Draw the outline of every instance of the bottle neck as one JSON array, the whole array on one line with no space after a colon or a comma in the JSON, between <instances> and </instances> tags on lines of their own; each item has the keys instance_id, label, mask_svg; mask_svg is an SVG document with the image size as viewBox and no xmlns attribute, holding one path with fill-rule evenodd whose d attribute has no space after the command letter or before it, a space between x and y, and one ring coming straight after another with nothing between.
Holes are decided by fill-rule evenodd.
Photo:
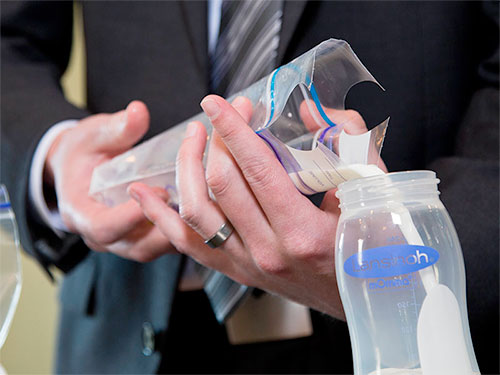
<instances>
[{"instance_id":1,"label":"bottle neck","mask_svg":"<svg viewBox=\"0 0 500 375\"><path fill-rule=\"evenodd\" d=\"M434 171L420 171L395 172L382 175L363 178L347 181L339 185L336 195L339 199L342 212L345 212L349 210L384 205L391 202L396 202L415 201L433 199L437 198L439 194L437 187L439 182Z\"/></svg>"}]
</instances>

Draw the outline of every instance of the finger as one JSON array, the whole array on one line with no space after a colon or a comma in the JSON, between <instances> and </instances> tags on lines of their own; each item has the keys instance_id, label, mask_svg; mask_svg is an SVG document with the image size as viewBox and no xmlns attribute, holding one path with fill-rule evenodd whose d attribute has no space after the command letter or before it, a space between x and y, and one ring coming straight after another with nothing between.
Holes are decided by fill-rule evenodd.
<instances>
[{"instance_id":1,"label":"finger","mask_svg":"<svg viewBox=\"0 0 500 375\"><path fill-rule=\"evenodd\" d=\"M202 159L205 148L206 140L206 133L204 128L200 122L190 124L184 140L179 150L177 159L176 172L176 180L179 199L179 212L182 219L195 231L204 239L212 238L228 220L218 205L209 197L207 184ZM231 250L230 257L248 261L249 255L244 250L240 238L235 231L220 247L224 250ZM196 257L202 263L208 261L200 258L204 254L197 254Z\"/></svg>"},{"instance_id":2,"label":"finger","mask_svg":"<svg viewBox=\"0 0 500 375\"><path fill-rule=\"evenodd\" d=\"M339 201L336 196L335 194L337 190L338 189L332 189L325 193L323 200L320 207L323 211L339 216L340 214Z\"/></svg>"},{"instance_id":3,"label":"finger","mask_svg":"<svg viewBox=\"0 0 500 375\"><path fill-rule=\"evenodd\" d=\"M74 231L90 239L94 242L104 245L118 241L147 220L139 206L133 199L113 207L108 207L91 200L87 200L80 202L86 206L82 207L77 206L70 208L66 206L60 206L62 216L70 216L70 221L74 227Z\"/></svg>"},{"instance_id":4,"label":"finger","mask_svg":"<svg viewBox=\"0 0 500 375\"><path fill-rule=\"evenodd\" d=\"M241 240L247 249L264 248L276 248L275 244L276 240L275 235L265 215L242 174L234 159L216 131L213 131L207 159L206 180L208 185L224 214L230 221L240 236ZM252 102L248 99L239 95L231 104L245 122L249 123L252 113Z\"/></svg>"},{"instance_id":5,"label":"finger","mask_svg":"<svg viewBox=\"0 0 500 375\"><path fill-rule=\"evenodd\" d=\"M215 131L212 136L207 162L206 180L209 187L216 199L218 205L240 235L241 239L247 248L255 248L259 243L260 247L270 248L274 247L275 239L275 235L266 217L252 191L243 176L233 157L225 146L217 132ZM269 245L265 244L266 241Z\"/></svg>"},{"instance_id":6,"label":"finger","mask_svg":"<svg viewBox=\"0 0 500 375\"><path fill-rule=\"evenodd\" d=\"M222 212L210 198L208 193L208 189L205 178L205 172L202 161L206 143L206 132L204 126L198 122L189 123L185 137L178 152L176 163L176 182L179 199L179 213L183 220L205 239L210 238L225 223L226 219Z\"/></svg>"},{"instance_id":7,"label":"finger","mask_svg":"<svg viewBox=\"0 0 500 375\"><path fill-rule=\"evenodd\" d=\"M88 134L89 140L89 145L95 150L115 153L122 152L130 148L142 138L149 127L150 117L149 112L145 104L140 101L132 101L125 110L120 111L113 114L104 114L93 116L91 130Z\"/></svg>"},{"instance_id":8,"label":"finger","mask_svg":"<svg viewBox=\"0 0 500 375\"><path fill-rule=\"evenodd\" d=\"M305 126L310 132L314 132L323 127L330 126L321 116L315 105L313 100L304 100L300 105L299 109L299 113L302 120Z\"/></svg>"},{"instance_id":9,"label":"finger","mask_svg":"<svg viewBox=\"0 0 500 375\"><path fill-rule=\"evenodd\" d=\"M356 110L342 110L326 109L326 114L338 124L343 126L344 131L351 135L357 135L366 133L368 130L365 122L361 115ZM385 172L387 172L387 167L376 151L376 148L370 147L370 153L368 159ZM338 133L333 141L334 148L338 150Z\"/></svg>"},{"instance_id":10,"label":"finger","mask_svg":"<svg viewBox=\"0 0 500 375\"><path fill-rule=\"evenodd\" d=\"M328 108L324 108L324 113L328 118L332 122L338 126L343 126L346 132L353 135L357 134L361 134L367 131L366 123L362 117L357 111L351 110L339 110ZM301 103L299 111L301 118L307 129L313 132L319 129L319 128L331 126L319 112L313 100L305 100Z\"/></svg>"},{"instance_id":11,"label":"finger","mask_svg":"<svg viewBox=\"0 0 500 375\"><path fill-rule=\"evenodd\" d=\"M250 100L242 96L236 97L231 104L238 113L247 124L250 120L252 115L252 104ZM218 151L227 154L231 161L234 162L234 160L231 155L229 151L215 130L212 135L208 149L209 150L207 159L207 168L211 163L208 162L210 159L210 154L212 151L212 149L218 149Z\"/></svg>"},{"instance_id":12,"label":"finger","mask_svg":"<svg viewBox=\"0 0 500 375\"><path fill-rule=\"evenodd\" d=\"M294 202L294 210L309 207L310 202L298 192L286 172L273 153L264 142L247 124L234 108L222 98L211 94L203 100L201 105L216 130L236 161L251 189L269 220L271 224L281 230L286 223L282 220L291 212L290 201Z\"/></svg>"},{"instance_id":13,"label":"finger","mask_svg":"<svg viewBox=\"0 0 500 375\"><path fill-rule=\"evenodd\" d=\"M110 252L124 258L140 262L149 262L167 253L178 253L166 236L161 232L159 228L148 222L136 231L130 234L125 238L107 245L97 243L86 237L82 237L87 246L93 250L99 252Z\"/></svg>"},{"instance_id":14,"label":"finger","mask_svg":"<svg viewBox=\"0 0 500 375\"><path fill-rule=\"evenodd\" d=\"M163 200L163 201L168 203L170 199L170 196L167 190L161 187L154 186L150 188L155 194Z\"/></svg>"},{"instance_id":15,"label":"finger","mask_svg":"<svg viewBox=\"0 0 500 375\"><path fill-rule=\"evenodd\" d=\"M343 126L344 130L349 134L354 135L362 134L368 131L365 121L357 111L353 110L338 110L326 108L325 113L331 121L333 121L336 125ZM322 127L331 126L320 115L313 101L309 100L310 101L303 101L300 106L300 115L307 129L313 132ZM374 160L378 160L377 164L383 171L388 172L384 162L377 154L370 158ZM339 133L333 135L333 139L331 141L333 149L338 152Z\"/></svg>"},{"instance_id":16,"label":"finger","mask_svg":"<svg viewBox=\"0 0 500 375\"><path fill-rule=\"evenodd\" d=\"M116 242L107 246L106 250L122 257L140 262L149 262L167 253L178 253L168 237L164 235L159 228L149 223L149 230L144 232Z\"/></svg>"},{"instance_id":17,"label":"finger","mask_svg":"<svg viewBox=\"0 0 500 375\"><path fill-rule=\"evenodd\" d=\"M248 98L241 96L237 96L231 104L236 110L242 118L246 123L249 123L253 112L252 103Z\"/></svg>"},{"instance_id":18,"label":"finger","mask_svg":"<svg viewBox=\"0 0 500 375\"><path fill-rule=\"evenodd\" d=\"M178 213L171 208L156 195L152 191L149 187L140 183L134 183L129 188L129 192L134 199L139 203L145 214L160 230L170 241L177 250L195 259L206 266L217 269L222 270L232 267L228 255L223 251L214 251L204 244L203 239L181 219ZM237 240L237 236L231 235L226 242Z\"/></svg>"},{"instance_id":19,"label":"finger","mask_svg":"<svg viewBox=\"0 0 500 375\"><path fill-rule=\"evenodd\" d=\"M328 116L334 120L337 124L342 125L344 129L348 134L355 135L362 134L368 131L366 124L364 120L361 115L357 111L353 110L328 110L327 112Z\"/></svg>"}]
</instances>

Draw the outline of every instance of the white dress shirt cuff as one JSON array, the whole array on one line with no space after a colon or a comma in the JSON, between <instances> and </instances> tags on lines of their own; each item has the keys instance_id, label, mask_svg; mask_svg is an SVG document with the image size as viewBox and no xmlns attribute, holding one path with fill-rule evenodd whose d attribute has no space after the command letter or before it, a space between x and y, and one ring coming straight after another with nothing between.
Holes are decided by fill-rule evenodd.
<instances>
[{"instance_id":1,"label":"white dress shirt cuff","mask_svg":"<svg viewBox=\"0 0 500 375\"><path fill-rule=\"evenodd\" d=\"M64 232L68 232L67 226L66 228L57 209L49 209L43 193L43 174L45 162L48 152L53 142L60 133L65 130L76 126L78 120L65 120L54 125L43 135L35 151L31 164L29 179L29 198L36 211L43 221L48 226L60 237L64 237Z\"/></svg>"}]
</instances>

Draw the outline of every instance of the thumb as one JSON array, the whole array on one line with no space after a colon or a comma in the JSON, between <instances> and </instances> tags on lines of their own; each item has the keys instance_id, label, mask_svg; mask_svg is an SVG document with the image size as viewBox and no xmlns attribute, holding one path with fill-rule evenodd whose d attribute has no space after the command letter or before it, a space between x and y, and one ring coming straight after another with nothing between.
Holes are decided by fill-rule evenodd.
<instances>
[{"instance_id":1,"label":"thumb","mask_svg":"<svg viewBox=\"0 0 500 375\"><path fill-rule=\"evenodd\" d=\"M101 121L97 121L95 125L95 131L90 134L93 138L91 142L96 150L101 151L117 153L125 151L131 147L141 139L149 128L150 117L149 112L145 104L140 101L132 101L126 109L109 115L98 115L105 116Z\"/></svg>"}]
</instances>

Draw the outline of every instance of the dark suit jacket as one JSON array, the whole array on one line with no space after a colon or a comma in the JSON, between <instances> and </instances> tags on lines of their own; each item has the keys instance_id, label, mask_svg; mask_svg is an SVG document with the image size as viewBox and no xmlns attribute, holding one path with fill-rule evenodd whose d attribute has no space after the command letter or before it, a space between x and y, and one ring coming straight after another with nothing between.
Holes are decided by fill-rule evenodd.
<instances>
[{"instance_id":1,"label":"dark suit jacket","mask_svg":"<svg viewBox=\"0 0 500 375\"><path fill-rule=\"evenodd\" d=\"M134 98L144 100L151 112L151 129L148 136L161 131L200 111L197 103L208 91L207 26L206 2L83 2L87 58L88 107L83 111L66 103L58 81L67 64L71 44L72 4L51 2L2 2L2 64L1 68L2 178L11 193L24 248L46 268L56 266L67 272L61 292L62 309L58 353L58 372L152 373L170 354L157 352L146 358L141 352L141 326L147 320L159 331L169 332L168 324L181 261L181 256L167 255L149 264L140 264L108 254L89 252L79 237L71 235L60 241L37 217L27 199L28 172L33 152L41 136L53 124L64 119L82 117L92 113L118 111ZM442 198L454 221L462 243L468 279L468 305L472 336L482 373L498 372L498 120L498 3L457 2L314 2L285 2L279 54L280 65L330 37L347 40L363 62L387 90L384 94L372 84L362 84L352 90L346 101L373 125L390 115L392 120L382 153L389 170L434 169L441 181ZM315 315L317 340L309 342L299 356L288 356L289 370L319 372L349 372L351 359L345 324ZM249 359L249 371L280 371L271 354Z\"/></svg>"}]
</instances>

